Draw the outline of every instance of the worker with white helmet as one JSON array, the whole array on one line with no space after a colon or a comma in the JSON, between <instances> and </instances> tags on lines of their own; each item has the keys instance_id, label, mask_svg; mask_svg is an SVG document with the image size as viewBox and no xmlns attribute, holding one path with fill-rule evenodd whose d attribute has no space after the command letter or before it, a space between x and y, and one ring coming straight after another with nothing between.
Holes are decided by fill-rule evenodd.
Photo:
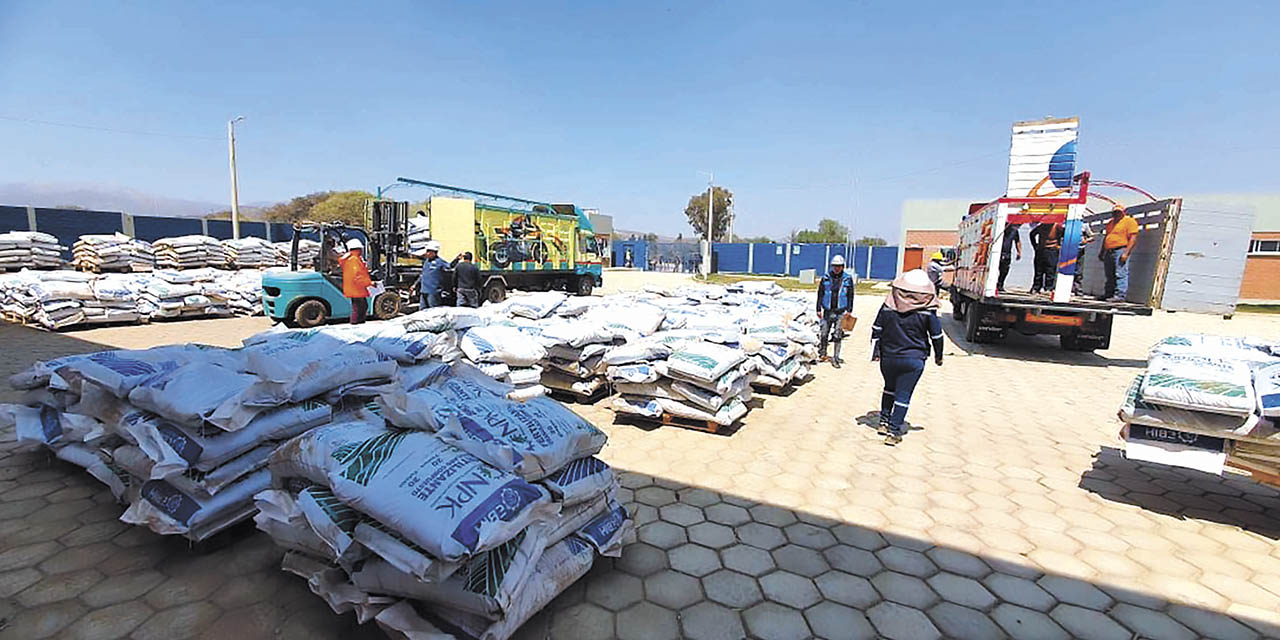
<instances>
[{"instance_id":1,"label":"worker with white helmet","mask_svg":"<svg viewBox=\"0 0 1280 640\"><path fill-rule=\"evenodd\" d=\"M844 330L841 324L842 317L852 310L854 298L854 284L851 275L844 271L845 259L843 255L836 255L831 258L829 272L823 275L818 285L817 300L817 311L820 321L819 349L822 360L827 360L827 345L829 340L833 345L833 355L830 359L834 368L839 368L842 363L840 355Z\"/></svg>"},{"instance_id":2,"label":"worker with white helmet","mask_svg":"<svg viewBox=\"0 0 1280 640\"><path fill-rule=\"evenodd\" d=\"M429 240L425 245L422 271L418 282L420 294L420 307L423 309L442 306L442 293L448 282L450 264L439 257L440 243L434 240Z\"/></svg>"},{"instance_id":3,"label":"worker with white helmet","mask_svg":"<svg viewBox=\"0 0 1280 640\"><path fill-rule=\"evenodd\" d=\"M938 302L937 289L924 271L917 269L902 274L893 281L889 294L879 312L872 328L871 348L873 361L878 361L884 381L878 432L886 437L885 444L891 446L900 443L907 430L905 419L912 396L931 351L938 366L943 364L943 333L937 312Z\"/></svg>"},{"instance_id":4,"label":"worker with white helmet","mask_svg":"<svg viewBox=\"0 0 1280 640\"><path fill-rule=\"evenodd\" d=\"M368 294L372 281L369 271L362 258L364 246L363 242L357 238L350 238L345 243L346 252L338 256L338 261L341 266L342 273L343 295L349 299L351 307L350 318L350 324L360 324L365 320L368 310Z\"/></svg>"}]
</instances>

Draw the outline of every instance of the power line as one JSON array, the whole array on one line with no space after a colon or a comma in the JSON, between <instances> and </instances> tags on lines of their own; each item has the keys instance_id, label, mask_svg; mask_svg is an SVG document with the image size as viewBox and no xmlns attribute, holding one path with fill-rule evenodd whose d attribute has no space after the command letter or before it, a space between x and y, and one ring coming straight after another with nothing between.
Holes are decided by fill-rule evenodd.
<instances>
[{"instance_id":1,"label":"power line","mask_svg":"<svg viewBox=\"0 0 1280 640\"><path fill-rule=\"evenodd\" d=\"M32 124L114 133L183 139L216 140L220 141L224 139L216 136L206 136L183 134L175 134L119 129L78 124L57 122L0 115L0 120Z\"/></svg>"}]
</instances>

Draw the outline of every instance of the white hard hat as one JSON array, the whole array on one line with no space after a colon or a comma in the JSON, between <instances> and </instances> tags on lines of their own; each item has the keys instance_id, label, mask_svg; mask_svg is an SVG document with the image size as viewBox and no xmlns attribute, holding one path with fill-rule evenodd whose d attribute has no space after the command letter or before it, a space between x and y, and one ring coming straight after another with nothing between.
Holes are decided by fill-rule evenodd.
<instances>
[{"instance_id":1,"label":"white hard hat","mask_svg":"<svg viewBox=\"0 0 1280 640\"><path fill-rule=\"evenodd\" d=\"M425 243L424 251L435 251L438 253L441 248L440 242L432 240Z\"/></svg>"},{"instance_id":2,"label":"white hard hat","mask_svg":"<svg viewBox=\"0 0 1280 640\"><path fill-rule=\"evenodd\" d=\"M840 255L836 255L831 258L830 266L845 266L845 260L844 256Z\"/></svg>"},{"instance_id":3,"label":"white hard hat","mask_svg":"<svg viewBox=\"0 0 1280 640\"><path fill-rule=\"evenodd\" d=\"M346 249L351 250L358 249L363 250L364 246L363 242L357 238L352 238L346 241Z\"/></svg>"}]
</instances>

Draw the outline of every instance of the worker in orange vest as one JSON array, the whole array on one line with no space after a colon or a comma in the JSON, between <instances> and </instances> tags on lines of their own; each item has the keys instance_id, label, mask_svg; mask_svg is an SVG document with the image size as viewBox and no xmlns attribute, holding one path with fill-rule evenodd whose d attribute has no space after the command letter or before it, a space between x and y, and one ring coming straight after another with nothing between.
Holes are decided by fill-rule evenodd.
<instances>
[{"instance_id":1,"label":"worker in orange vest","mask_svg":"<svg viewBox=\"0 0 1280 640\"><path fill-rule=\"evenodd\" d=\"M349 299L351 308L350 317L350 324L360 324L366 319L368 308L368 291L372 283L371 277L362 257L364 245L361 240L353 238L346 241L347 252L337 257L342 270L343 295Z\"/></svg>"}]
</instances>

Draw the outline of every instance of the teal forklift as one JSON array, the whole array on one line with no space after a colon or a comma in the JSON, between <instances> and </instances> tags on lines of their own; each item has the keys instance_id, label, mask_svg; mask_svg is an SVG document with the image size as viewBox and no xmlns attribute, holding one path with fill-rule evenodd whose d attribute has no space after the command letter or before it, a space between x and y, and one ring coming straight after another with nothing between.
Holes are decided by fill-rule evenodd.
<instances>
[{"instance_id":1,"label":"teal forklift","mask_svg":"<svg viewBox=\"0 0 1280 640\"><path fill-rule=\"evenodd\" d=\"M365 258L373 282L382 284L384 289L370 301L370 315L377 319L388 319L397 316L410 299L417 299L414 290L421 269L405 262L408 256L402 255L407 229L408 203L375 200L369 207L368 230L341 223L300 222L294 224L289 270L264 271L262 278L264 312L268 317L291 328L308 328L322 325L333 319L346 319L351 311L350 301L343 295L341 269L336 258L350 238L360 239L365 246ZM303 238L319 239L320 251L312 264L299 264L299 245Z\"/></svg>"}]
</instances>

